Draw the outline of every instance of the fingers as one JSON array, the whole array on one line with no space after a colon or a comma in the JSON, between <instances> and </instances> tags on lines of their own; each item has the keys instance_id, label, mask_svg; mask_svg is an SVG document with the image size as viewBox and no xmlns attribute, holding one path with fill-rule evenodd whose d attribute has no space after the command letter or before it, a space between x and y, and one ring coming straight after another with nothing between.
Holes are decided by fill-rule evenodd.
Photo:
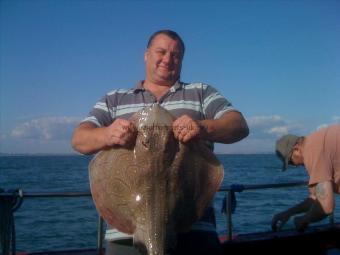
<instances>
[{"instance_id":1,"label":"fingers","mask_svg":"<svg viewBox=\"0 0 340 255\"><path fill-rule=\"evenodd\" d=\"M187 115L183 115L177 119L173 122L173 130L175 138L184 143L189 141L194 138L199 136L200 132L200 128L198 122L197 122L188 116Z\"/></svg>"},{"instance_id":2,"label":"fingers","mask_svg":"<svg viewBox=\"0 0 340 255\"><path fill-rule=\"evenodd\" d=\"M272 231L276 232L277 231L281 230L285 223L288 221L289 217L283 212L282 213L276 214L273 218L271 224Z\"/></svg>"},{"instance_id":3,"label":"fingers","mask_svg":"<svg viewBox=\"0 0 340 255\"><path fill-rule=\"evenodd\" d=\"M130 145L134 144L136 137L137 132L136 128L133 124L133 123L127 120L123 119L117 119L108 127L107 128L107 133L106 137L107 141L106 142L108 146L119 145L126 147L130 146Z\"/></svg>"},{"instance_id":4,"label":"fingers","mask_svg":"<svg viewBox=\"0 0 340 255\"><path fill-rule=\"evenodd\" d=\"M284 222L282 220L279 220L272 222L271 226L272 230L272 231L277 232L275 231L280 231L282 228L284 224Z\"/></svg>"},{"instance_id":5,"label":"fingers","mask_svg":"<svg viewBox=\"0 0 340 255\"><path fill-rule=\"evenodd\" d=\"M277 224L279 220L275 218L277 217L275 215L272 220L271 225L272 231L276 232L278 230L277 225Z\"/></svg>"},{"instance_id":6,"label":"fingers","mask_svg":"<svg viewBox=\"0 0 340 255\"><path fill-rule=\"evenodd\" d=\"M128 146L134 144L137 134L137 130L133 123L127 120L123 119L117 119L107 128L106 133L106 142L108 146L119 145L124 146ZM189 141L196 137L198 137L200 133L200 127L198 123L187 115L183 115L177 119L173 122L173 130L175 138L184 143Z\"/></svg>"}]
</instances>

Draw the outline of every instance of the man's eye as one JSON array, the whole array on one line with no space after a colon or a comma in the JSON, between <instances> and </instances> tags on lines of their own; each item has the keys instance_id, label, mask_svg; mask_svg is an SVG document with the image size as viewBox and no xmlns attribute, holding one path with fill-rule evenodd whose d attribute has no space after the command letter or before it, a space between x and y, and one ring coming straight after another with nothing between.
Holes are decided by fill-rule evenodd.
<instances>
[{"instance_id":1,"label":"man's eye","mask_svg":"<svg viewBox=\"0 0 340 255\"><path fill-rule=\"evenodd\" d=\"M164 55L165 53L165 51L161 50L156 50L156 53L160 55Z\"/></svg>"}]
</instances>

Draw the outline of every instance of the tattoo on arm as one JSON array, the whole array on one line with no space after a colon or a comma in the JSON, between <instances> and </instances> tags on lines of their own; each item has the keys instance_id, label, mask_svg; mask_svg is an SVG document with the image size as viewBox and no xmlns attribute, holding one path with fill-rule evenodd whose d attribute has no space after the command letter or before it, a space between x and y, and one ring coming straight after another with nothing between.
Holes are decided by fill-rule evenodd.
<instances>
[{"instance_id":1,"label":"tattoo on arm","mask_svg":"<svg viewBox=\"0 0 340 255\"><path fill-rule=\"evenodd\" d=\"M322 200L326 198L327 195L326 192L324 185L324 183L318 183L316 186L316 190L315 188L317 198L319 199L323 199Z\"/></svg>"}]
</instances>

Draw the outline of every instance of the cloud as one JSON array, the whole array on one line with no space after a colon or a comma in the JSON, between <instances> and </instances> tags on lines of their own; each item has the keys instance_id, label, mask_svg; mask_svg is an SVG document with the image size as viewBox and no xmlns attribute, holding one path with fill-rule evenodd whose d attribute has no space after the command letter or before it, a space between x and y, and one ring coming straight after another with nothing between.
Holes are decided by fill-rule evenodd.
<instances>
[{"instance_id":1,"label":"cloud","mask_svg":"<svg viewBox=\"0 0 340 255\"><path fill-rule=\"evenodd\" d=\"M307 132L305 126L299 123L288 120L286 120L282 117L278 115L262 116L255 116L247 118L247 122L250 130L250 133L248 137L237 143L228 145L217 145L215 151L218 153L273 153L275 148L275 141L283 135L290 133L298 135L303 135Z\"/></svg>"},{"instance_id":2,"label":"cloud","mask_svg":"<svg viewBox=\"0 0 340 255\"><path fill-rule=\"evenodd\" d=\"M339 125L340 121L340 116L333 116L332 119L334 123L338 123Z\"/></svg>"},{"instance_id":3,"label":"cloud","mask_svg":"<svg viewBox=\"0 0 340 255\"><path fill-rule=\"evenodd\" d=\"M248 124L250 129L250 136L255 139L273 138L277 138L289 133L294 133L299 132L302 126L297 123L292 123L283 119L281 116L275 115L270 116L254 116L247 119Z\"/></svg>"},{"instance_id":4,"label":"cloud","mask_svg":"<svg viewBox=\"0 0 340 255\"><path fill-rule=\"evenodd\" d=\"M44 117L30 120L19 125L12 130L10 135L12 138L31 139L41 140L45 141L60 140L68 140L71 138L73 130L79 122L81 118L69 117Z\"/></svg>"},{"instance_id":5,"label":"cloud","mask_svg":"<svg viewBox=\"0 0 340 255\"><path fill-rule=\"evenodd\" d=\"M254 116L246 118L250 131L250 135L241 141L234 144L229 144L225 145L221 144L217 144L215 151L218 153L274 153L275 149L275 143L277 139L286 134L304 135L308 135L309 133L313 132L322 127L328 126L336 123L340 123L340 116L333 116L330 121L326 124L315 125L315 123L301 122L286 119L278 115L262 116Z\"/></svg>"},{"instance_id":6,"label":"cloud","mask_svg":"<svg viewBox=\"0 0 340 255\"><path fill-rule=\"evenodd\" d=\"M7 137L7 135L2 133L0 133L0 141L5 140Z\"/></svg>"},{"instance_id":7,"label":"cloud","mask_svg":"<svg viewBox=\"0 0 340 255\"><path fill-rule=\"evenodd\" d=\"M336 124L340 124L340 116L332 116L331 121L330 123L325 123L318 126L317 129L318 130L322 128L326 127L330 125Z\"/></svg>"}]
</instances>

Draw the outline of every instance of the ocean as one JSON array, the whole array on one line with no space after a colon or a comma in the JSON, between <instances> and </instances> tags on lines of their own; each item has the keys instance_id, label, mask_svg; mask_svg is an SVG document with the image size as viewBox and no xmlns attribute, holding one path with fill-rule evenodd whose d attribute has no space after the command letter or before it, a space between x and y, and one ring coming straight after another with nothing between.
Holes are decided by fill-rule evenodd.
<instances>
[{"instance_id":1,"label":"ocean","mask_svg":"<svg viewBox=\"0 0 340 255\"><path fill-rule=\"evenodd\" d=\"M25 198L21 206L15 213L17 251L29 252L87 248L95 248L97 243L97 230L98 216L91 197L70 197L62 198L55 197L51 198ZM92 160L90 156L71 155L63 156L0 156L0 188L7 190L19 188L26 192L42 192L89 191L88 164ZM232 216L233 224L233 233L237 235L252 232L259 232L270 231L270 223L273 215L303 200L308 194L307 187L294 187L290 188L255 190L246 190L236 194L237 206ZM280 163L276 156L271 154L259 155L217 155L225 169L225 176L222 186L234 184L270 184L274 183L308 181L308 176L303 168L294 168L284 172L280 170ZM226 232L226 216L221 213L222 201L226 192L217 192L214 202L219 233ZM334 216L336 221L340 221L340 209L336 208ZM288 229L294 227L291 219L284 227ZM340 206L340 196L336 196L336 203ZM326 219L316 224L328 223Z\"/></svg>"}]
</instances>

